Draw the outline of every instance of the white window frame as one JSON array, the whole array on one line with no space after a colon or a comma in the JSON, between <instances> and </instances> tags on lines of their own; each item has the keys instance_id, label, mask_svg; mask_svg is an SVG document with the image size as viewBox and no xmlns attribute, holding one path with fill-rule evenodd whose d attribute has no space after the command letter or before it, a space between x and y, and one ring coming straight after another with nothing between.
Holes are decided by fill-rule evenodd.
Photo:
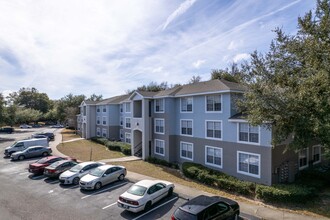
<instances>
[{"instance_id":1,"label":"white window frame","mask_svg":"<svg viewBox=\"0 0 330 220\"><path fill-rule=\"evenodd\" d=\"M154 133L159 134L165 134L165 120L160 118L155 118L154 121ZM157 131L157 121L162 121L163 127L162 125L163 129L163 132L161 132Z\"/></svg>"},{"instance_id":2,"label":"white window frame","mask_svg":"<svg viewBox=\"0 0 330 220\"><path fill-rule=\"evenodd\" d=\"M120 129L120 139L123 140L124 138L124 136L123 129Z\"/></svg>"},{"instance_id":3,"label":"white window frame","mask_svg":"<svg viewBox=\"0 0 330 220\"><path fill-rule=\"evenodd\" d=\"M181 97L180 100L180 112L183 113L193 113L193 108L194 104L193 101L193 97ZM188 99L186 100L191 99L192 107L191 111L183 111L182 106L183 108L182 101L184 99Z\"/></svg>"},{"instance_id":4,"label":"white window frame","mask_svg":"<svg viewBox=\"0 0 330 220\"><path fill-rule=\"evenodd\" d=\"M154 152L156 155L165 156L165 141L160 139L155 139L154 144ZM157 143L162 143L162 146L158 146L160 148L162 148L164 153L162 154L158 152L157 151Z\"/></svg>"},{"instance_id":5,"label":"white window frame","mask_svg":"<svg viewBox=\"0 0 330 220\"><path fill-rule=\"evenodd\" d=\"M221 168L222 170L223 166L223 148L222 148L211 146L206 145L205 148L205 164L211 166L218 168ZM211 163L207 162L207 149L210 148L214 150L220 150L221 165L220 163L220 165L213 163ZM213 157L214 158L214 154ZM214 159L212 160L214 161Z\"/></svg>"},{"instance_id":6,"label":"white window frame","mask_svg":"<svg viewBox=\"0 0 330 220\"><path fill-rule=\"evenodd\" d=\"M131 144L131 141L132 141L131 138L131 133L125 132L125 143L127 143ZM127 142L127 139L131 140L130 141L130 142ZM130 138L127 137L128 135L129 137Z\"/></svg>"},{"instance_id":7,"label":"white window frame","mask_svg":"<svg viewBox=\"0 0 330 220\"><path fill-rule=\"evenodd\" d=\"M313 165L317 164L321 162L322 148L320 145L315 145L317 146L313 146L312 149L313 163ZM314 161L315 149L316 148L320 149L319 150L319 160L318 161Z\"/></svg>"},{"instance_id":8,"label":"white window frame","mask_svg":"<svg viewBox=\"0 0 330 220\"><path fill-rule=\"evenodd\" d=\"M181 141L180 144L180 158L183 159L193 161L194 157L194 145L193 143L185 142ZM182 144L191 145L192 151L191 150L192 154L192 158L186 157L185 158L182 154L182 148L183 148ZM188 150L187 151L188 153Z\"/></svg>"},{"instance_id":9,"label":"white window frame","mask_svg":"<svg viewBox=\"0 0 330 220\"><path fill-rule=\"evenodd\" d=\"M101 130L98 126L96 130L96 135L97 137L101 137Z\"/></svg>"},{"instance_id":10,"label":"white window frame","mask_svg":"<svg viewBox=\"0 0 330 220\"><path fill-rule=\"evenodd\" d=\"M249 176L257 178L260 178L261 174L261 156L262 155L253 153L241 151L237 151L237 173L238 173ZM249 155L256 156L259 158L258 163L258 175L250 173L251 172L247 172L239 170L239 155L240 153Z\"/></svg>"},{"instance_id":11,"label":"white window frame","mask_svg":"<svg viewBox=\"0 0 330 220\"><path fill-rule=\"evenodd\" d=\"M96 120L96 124L99 125L101 125L101 117L99 116L97 116Z\"/></svg>"},{"instance_id":12,"label":"white window frame","mask_svg":"<svg viewBox=\"0 0 330 220\"><path fill-rule=\"evenodd\" d=\"M102 125L106 126L107 124L107 118L108 117L104 116L102 118ZM105 123L104 124L104 122L105 122Z\"/></svg>"},{"instance_id":13,"label":"white window frame","mask_svg":"<svg viewBox=\"0 0 330 220\"><path fill-rule=\"evenodd\" d=\"M207 139L218 140L222 140L223 134L223 125L222 120L205 120L205 138ZM209 122L220 122L220 134L221 138L212 137L208 137L207 134L207 123Z\"/></svg>"},{"instance_id":14,"label":"white window frame","mask_svg":"<svg viewBox=\"0 0 330 220\"><path fill-rule=\"evenodd\" d=\"M258 143L254 142L244 141L240 141L239 138L240 138L239 136L240 132L239 125L242 124L248 124L249 128L249 130L251 125L249 123L245 122L238 122L237 125L237 142L240 143L255 145L260 145L261 135L261 128L260 126L256 126L258 127ZM249 133L248 131L248 139L249 137L250 131Z\"/></svg>"},{"instance_id":15,"label":"white window frame","mask_svg":"<svg viewBox=\"0 0 330 220\"><path fill-rule=\"evenodd\" d=\"M102 137L103 137L107 138L107 134L108 136L107 132L108 134L107 129L103 128L102 131ZM105 133L105 137L104 135Z\"/></svg>"},{"instance_id":16,"label":"white window frame","mask_svg":"<svg viewBox=\"0 0 330 220\"><path fill-rule=\"evenodd\" d=\"M126 117L125 120L125 122L124 127L128 129L131 129L131 125L132 127L131 122L131 118L130 117ZM129 125L130 123L130 127L127 127L127 119L129 119L129 123L130 121Z\"/></svg>"},{"instance_id":17,"label":"white window frame","mask_svg":"<svg viewBox=\"0 0 330 220\"><path fill-rule=\"evenodd\" d=\"M130 102L126 102L125 105L125 113L131 113L131 103ZM126 107L129 106L129 109Z\"/></svg>"},{"instance_id":18,"label":"white window frame","mask_svg":"<svg viewBox=\"0 0 330 220\"><path fill-rule=\"evenodd\" d=\"M223 103L223 98L222 94L217 94L215 95L206 95L205 98L205 112L208 113L222 113L223 105L222 107ZM211 97L220 96L220 104L221 108L220 106L221 110L219 111L214 111L216 110L212 111L208 111L207 108L207 98L209 97L213 96ZM214 104L213 107L214 109Z\"/></svg>"},{"instance_id":19,"label":"white window frame","mask_svg":"<svg viewBox=\"0 0 330 220\"><path fill-rule=\"evenodd\" d=\"M309 150L308 148L304 148L298 151L298 164L299 170L302 170L308 167L309 165ZM300 159L302 158L301 155L302 150L306 150L306 165L302 166L300 166Z\"/></svg>"},{"instance_id":20,"label":"white window frame","mask_svg":"<svg viewBox=\"0 0 330 220\"><path fill-rule=\"evenodd\" d=\"M185 136L187 136L192 137L194 133L193 130L194 130L193 127L194 129L193 123L193 119L180 119L180 135ZM189 134L182 134L182 122L184 121L191 121L192 126L191 131L192 129L192 134L191 135Z\"/></svg>"},{"instance_id":21,"label":"white window frame","mask_svg":"<svg viewBox=\"0 0 330 220\"><path fill-rule=\"evenodd\" d=\"M155 99L154 106L154 113L164 113L165 111L165 99ZM162 110L158 111L157 110L157 105L158 107L157 102L159 102L159 106L162 106Z\"/></svg>"}]
</instances>

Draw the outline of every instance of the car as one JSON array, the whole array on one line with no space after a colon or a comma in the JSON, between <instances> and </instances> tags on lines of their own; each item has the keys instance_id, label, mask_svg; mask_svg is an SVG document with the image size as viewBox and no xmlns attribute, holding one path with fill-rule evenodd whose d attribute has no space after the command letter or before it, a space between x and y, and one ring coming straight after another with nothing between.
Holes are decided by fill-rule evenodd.
<instances>
[{"instance_id":1,"label":"car","mask_svg":"<svg viewBox=\"0 0 330 220\"><path fill-rule=\"evenodd\" d=\"M46 167L45 166L44 173L43 171L44 176L51 178L58 178L60 175L62 173L78 164L77 162L70 160L61 160L56 162L55 162L50 165Z\"/></svg>"},{"instance_id":2,"label":"car","mask_svg":"<svg viewBox=\"0 0 330 220\"><path fill-rule=\"evenodd\" d=\"M21 130L22 129L25 129L32 128L32 126L25 124L24 124L20 125Z\"/></svg>"},{"instance_id":3,"label":"car","mask_svg":"<svg viewBox=\"0 0 330 220\"><path fill-rule=\"evenodd\" d=\"M10 134L14 132L14 128L10 127L4 127L0 128L0 133L6 133Z\"/></svg>"},{"instance_id":4,"label":"car","mask_svg":"<svg viewBox=\"0 0 330 220\"><path fill-rule=\"evenodd\" d=\"M64 128L64 125L58 124L56 125L49 126L52 128Z\"/></svg>"},{"instance_id":5,"label":"car","mask_svg":"<svg viewBox=\"0 0 330 220\"><path fill-rule=\"evenodd\" d=\"M50 147L38 146L31 146L22 151L18 151L14 153L11 154L11 159L14 160L24 160L25 158L29 158L42 156L44 157L49 155L52 153L52 149Z\"/></svg>"},{"instance_id":6,"label":"car","mask_svg":"<svg viewBox=\"0 0 330 220\"><path fill-rule=\"evenodd\" d=\"M83 162L62 173L59 177L60 184L61 183L65 185L66 184L72 184L77 185L82 177L87 174L92 170L100 166L104 165L104 163L98 162L89 161L87 162Z\"/></svg>"},{"instance_id":7,"label":"car","mask_svg":"<svg viewBox=\"0 0 330 220\"><path fill-rule=\"evenodd\" d=\"M86 175L81 178L79 184L81 189L86 190L97 190L101 188L103 186L111 183L118 180L123 181L127 173L126 169L124 166L114 165L104 165L96 168Z\"/></svg>"},{"instance_id":8,"label":"car","mask_svg":"<svg viewBox=\"0 0 330 220\"><path fill-rule=\"evenodd\" d=\"M49 141L53 141L55 136L54 137L54 133L50 132L41 132L43 133L38 133L35 135L42 135L47 136Z\"/></svg>"},{"instance_id":9,"label":"car","mask_svg":"<svg viewBox=\"0 0 330 220\"><path fill-rule=\"evenodd\" d=\"M62 160L71 160L76 161L76 159L69 158L65 157L53 156L49 156L40 159L33 163L29 164L28 172L29 170L29 172L34 174L37 175L43 174L44 170L44 168L50 165L55 162Z\"/></svg>"},{"instance_id":10,"label":"car","mask_svg":"<svg viewBox=\"0 0 330 220\"><path fill-rule=\"evenodd\" d=\"M175 220L188 220L211 219L217 219L221 220L226 219L238 219L240 214L240 208L237 202L227 198L216 196L211 196L201 195L194 198L185 203L176 209L176 210L170 219Z\"/></svg>"},{"instance_id":11,"label":"car","mask_svg":"<svg viewBox=\"0 0 330 220\"><path fill-rule=\"evenodd\" d=\"M118 208L119 207L132 212L139 212L145 210L149 210L153 204L157 202L163 198L167 196L171 196L175 187L173 183L167 181L159 180L142 180L132 185L126 192L122 193L117 201Z\"/></svg>"},{"instance_id":12,"label":"car","mask_svg":"<svg viewBox=\"0 0 330 220\"><path fill-rule=\"evenodd\" d=\"M32 127L35 128L39 128L43 126L39 124L38 124L33 124Z\"/></svg>"},{"instance_id":13,"label":"car","mask_svg":"<svg viewBox=\"0 0 330 220\"><path fill-rule=\"evenodd\" d=\"M30 136L32 137L30 138L38 138L36 139L41 138L46 138L49 142L49 138L47 136L39 134L34 134Z\"/></svg>"}]
</instances>

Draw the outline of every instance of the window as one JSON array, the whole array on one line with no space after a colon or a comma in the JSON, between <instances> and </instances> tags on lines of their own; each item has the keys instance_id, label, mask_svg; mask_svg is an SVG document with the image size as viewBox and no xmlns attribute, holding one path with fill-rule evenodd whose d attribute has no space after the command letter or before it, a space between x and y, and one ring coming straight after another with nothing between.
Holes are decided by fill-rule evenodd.
<instances>
[{"instance_id":1,"label":"window","mask_svg":"<svg viewBox=\"0 0 330 220\"><path fill-rule=\"evenodd\" d=\"M103 106L103 112L106 112L106 106Z\"/></svg>"},{"instance_id":2,"label":"window","mask_svg":"<svg viewBox=\"0 0 330 220\"><path fill-rule=\"evenodd\" d=\"M107 137L107 129L102 129L102 137Z\"/></svg>"},{"instance_id":3,"label":"window","mask_svg":"<svg viewBox=\"0 0 330 220\"><path fill-rule=\"evenodd\" d=\"M123 117L120 117L120 124L122 127L123 123Z\"/></svg>"},{"instance_id":4,"label":"window","mask_svg":"<svg viewBox=\"0 0 330 220\"><path fill-rule=\"evenodd\" d=\"M131 112L131 108L130 103L125 103L125 111L126 113L130 113Z\"/></svg>"},{"instance_id":5,"label":"window","mask_svg":"<svg viewBox=\"0 0 330 220\"><path fill-rule=\"evenodd\" d=\"M321 146L313 146L313 164L317 164L317 163L321 162Z\"/></svg>"},{"instance_id":6,"label":"window","mask_svg":"<svg viewBox=\"0 0 330 220\"><path fill-rule=\"evenodd\" d=\"M205 164L222 168L222 148L219 148L210 146L206 146L205 149Z\"/></svg>"},{"instance_id":7,"label":"window","mask_svg":"<svg viewBox=\"0 0 330 220\"><path fill-rule=\"evenodd\" d=\"M97 106L97 112L100 112L100 108L101 107Z\"/></svg>"},{"instance_id":8,"label":"window","mask_svg":"<svg viewBox=\"0 0 330 220\"><path fill-rule=\"evenodd\" d=\"M125 128L131 128L131 122L130 118L125 118Z\"/></svg>"},{"instance_id":9,"label":"window","mask_svg":"<svg viewBox=\"0 0 330 220\"><path fill-rule=\"evenodd\" d=\"M101 129L99 128L97 128L97 136L100 137L101 135Z\"/></svg>"},{"instance_id":10,"label":"window","mask_svg":"<svg viewBox=\"0 0 330 220\"><path fill-rule=\"evenodd\" d=\"M239 129L239 141L242 142L259 143L259 126L253 126L247 123L238 123Z\"/></svg>"},{"instance_id":11,"label":"window","mask_svg":"<svg viewBox=\"0 0 330 220\"><path fill-rule=\"evenodd\" d=\"M100 125L100 117L97 117L97 123L96 121L97 125Z\"/></svg>"},{"instance_id":12,"label":"window","mask_svg":"<svg viewBox=\"0 0 330 220\"><path fill-rule=\"evenodd\" d=\"M155 112L158 113L163 113L164 111L164 99L156 99L155 102Z\"/></svg>"},{"instance_id":13,"label":"window","mask_svg":"<svg viewBox=\"0 0 330 220\"><path fill-rule=\"evenodd\" d=\"M102 124L105 125L107 124L106 119L107 121L106 117L102 117Z\"/></svg>"},{"instance_id":14,"label":"window","mask_svg":"<svg viewBox=\"0 0 330 220\"><path fill-rule=\"evenodd\" d=\"M187 135L192 136L192 132L193 122L192 120L181 120L181 135Z\"/></svg>"},{"instance_id":15,"label":"window","mask_svg":"<svg viewBox=\"0 0 330 220\"><path fill-rule=\"evenodd\" d=\"M163 140L155 139L155 146L154 150L155 154L157 154L163 156L165 155L164 151L165 145L165 141Z\"/></svg>"},{"instance_id":16,"label":"window","mask_svg":"<svg viewBox=\"0 0 330 220\"><path fill-rule=\"evenodd\" d=\"M243 174L255 177L260 178L260 156L259 154L255 154L244 152L238 151L237 153L237 157L238 166L237 164L238 171L236 172Z\"/></svg>"},{"instance_id":17,"label":"window","mask_svg":"<svg viewBox=\"0 0 330 220\"><path fill-rule=\"evenodd\" d=\"M123 131L124 130L120 129L120 139L121 139L125 138L123 136Z\"/></svg>"},{"instance_id":18,"label":"window","mask_svg":"<svg viewBox=\"0 0 330 220\"><path fill-rule=\"evenodd\" d=\"M125 133L125 142L127 143L131 143L131 134L129 133Z\"/></svg>"},{"instance_id":19,"label":"window","mask_svg":"<svg viewBox=\"0 0 330 220\"><path fill-rule=\"evenodd\" d=\"M221 139L222 136L221 133L222 122L220 121L206 121L206 138L217 139Z\"/></svg>"},{"instance_id":20,"label":"window","mask_svg":"<svg viewBox=\"0 0 330 220\"><path fill-rule=\"evenodd\" d=\"M154 132L160 134L164 134L164 129L165 131L164 126L165 128L164 123L164 119L155 119L155 128Z\"/></svg>"},{"instance_id":21,"label":"window","mask_svg":"<svg viewBox=\"0 0 330 220\"><path fill-rule=\"evenodd\" d=\"M120 104L120 111L122 114L123 110L123 106L124 105Z\"/></svg>"},{"instance_id":22,"label":"window","mask_svg":"<svg viewBox=\"0 0 330 220\"><path fill-rule=\"evenodd\" d=\"M299 169L303 169L307 167L308 167L308 148L304 148L306 149L301 149L299 152Z\"/></svg>"},{"instance_id":23,"label":"window","mask_svg":"<svg viewBox=\"0 0 330 220\"><path fill-rule=\"evenodd\" d=\"M206 96L206 111L209 112L221 112L222 108L221 110L221 95L215 95L211 96Z\"/></svg>"},{"instance_id":24,"label":"window","mask_svg":"<svg viewBox=\"0 0 330 220\"><path fill-rule=\"evenodd\" d=\"M187 98L181 98L181 112L192 112L193 110L193 98L191 97Z\"/></svg>"},{"instance_id":25,"label":"window","mask_svg":"<svg viewBox=\"0 0 330 220\"><path fill-rule=\"evenodd\" d=\"M181 158L189 160L193 160L193 144L191 143L184 142L180 142L180 156Z\"/></svg>"}]
</instances>

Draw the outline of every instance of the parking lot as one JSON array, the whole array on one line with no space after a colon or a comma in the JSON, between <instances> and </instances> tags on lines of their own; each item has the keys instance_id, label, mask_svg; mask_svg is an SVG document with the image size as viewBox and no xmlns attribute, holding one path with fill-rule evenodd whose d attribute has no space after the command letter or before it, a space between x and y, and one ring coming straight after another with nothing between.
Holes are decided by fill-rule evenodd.
<instances>
[{"instance_id":1,"label":"parking lot","mask_svg":"<svg viewBox=\"0 0 330 220\"><path fill-rule=\"evenodd\" d=\"M141 219L170 219L175 209L191 198L188 195L173 193L173 195L162 200L154 206L149 212L133 213L124 210L118 207L116 202L120 194L126 191L135 182L126 177L124 181L118 181L103 187L99 190L95 191L86 191L80 190L80 187L75 185L64 186L59 184L58 179L50 179L43 176L35 176L28 172L27 168L29 163L34 162L37 158L21 161L12 161L1 156L0 161L0 186L1 190L0 205L0 212L1 213L0 219L8 219L3 217L7 215L12 219L43 219L47 216L48 219ZM2 139L0 143L0 154L3 155L5 147L11 145L15 139L20 140L31 135L34 131L30 130L19 134L5 135L1 135Z\"/></svg>"}]
</instances>

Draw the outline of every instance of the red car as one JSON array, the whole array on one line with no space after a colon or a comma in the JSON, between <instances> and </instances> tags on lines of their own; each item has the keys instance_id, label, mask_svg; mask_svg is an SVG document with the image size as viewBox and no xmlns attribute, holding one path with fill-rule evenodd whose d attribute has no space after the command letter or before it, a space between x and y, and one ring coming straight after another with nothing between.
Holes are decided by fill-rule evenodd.
<instances>
[{"instance_id":1,"label":"red car","mask_svg":"<svg viewBox=\"0 0 330 220\"><path fill-rule=\"evenodd\" d=\"M29 172L34 174L39 175L43 174L44 170L44 168L55 162L62 160L70 159L74 161L76 161L76 159L67 158L63 157L53 156L50 156L42 158L37 161L33 163L29 164Z\"/></svg>"}]
</instances>

